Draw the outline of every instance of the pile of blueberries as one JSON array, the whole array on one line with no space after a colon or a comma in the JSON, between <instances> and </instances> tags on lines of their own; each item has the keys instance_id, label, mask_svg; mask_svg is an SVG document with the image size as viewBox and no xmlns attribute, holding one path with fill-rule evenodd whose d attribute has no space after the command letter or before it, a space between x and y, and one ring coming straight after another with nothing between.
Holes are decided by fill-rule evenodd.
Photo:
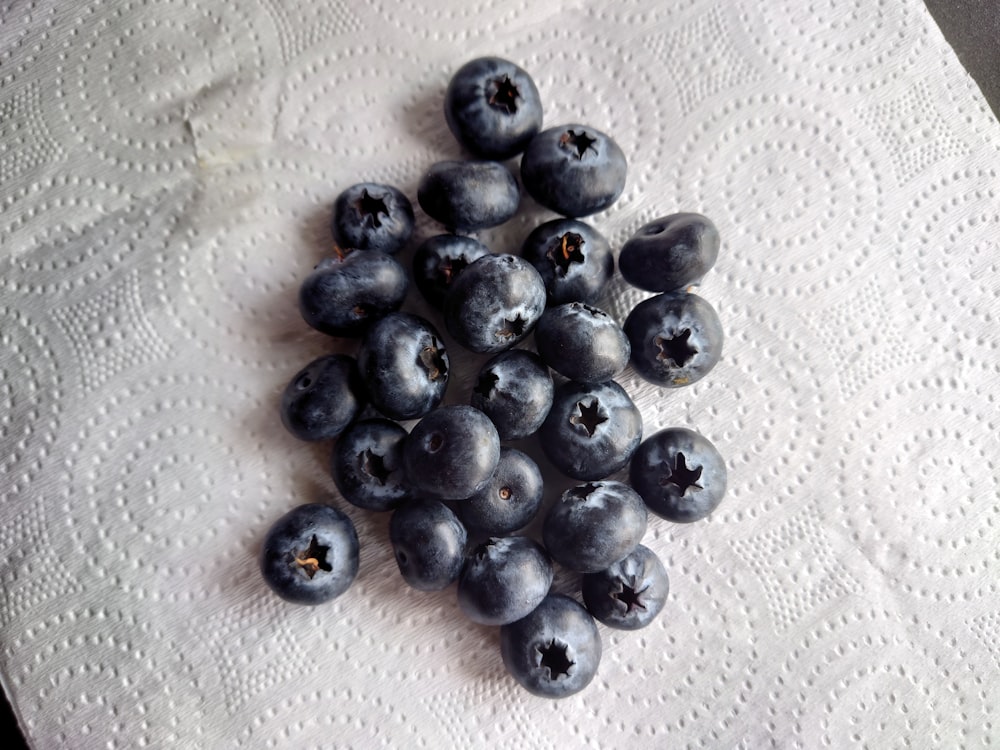
<instances>
[{"instance_id":1,"label":"pile of blueberries","mask_svg":"<svg viewBox=\"0 0 1000 750\"><path fill-rule=\"evenodd\" d=\"M491 56L470 61L453 74L443 106L449 128L476 160L436 162L420 180L417 197L422 210L449 230L422 243L413 254L412 281L457 345L489 358L479 371L466 404L441 405L452 372L446 344L433 321L401 310L412 277L396 258L414 231L414 211L406 196L393 186L365 182L348 188L334 201L332 222L336 253L318 264L301 285L298 302L306 323L328 335L360 339L355 355L331 354L312 361L292 378L282 396L281 415L286 429L304 441L334 440L331 477L345 501L371 512L391 512L390 539L403 581L419 590L442 590L457 581L458 608L476 623L501 626L502 660L513 678L534 694L558 698L579 692L595 677L602 649L596 621L628 631L646 626L665 606L668 576L656 554L641 544L649 511L676 523L703 519L718 505L726 489L726 466L709 440L688 428L666 429L644 439L640 410L615 380L630 364L641 377L664 388L682 387L704 377L719 360L723 334L712 305L689 291L716 262L720 235L707 217L692 213L673 214L646 224L620 248L617 265L625 281L653 295L633 307L623 325L595 305L615 271L615 257L608 241L581 218L613 205L625 187L626 157L611 137L585 124L571 124L542 130L542 105L533 79L516 64ZM280 597L302 604L324 603L346 591L358 572L359 542L352 520L330 504L310 503L293 509L270 527L261 552L262 576ZM562 216L530 231L519 255L492 252L473 235L511 219L521 203L518 182L502 162L520 154L520 182L538 203ZM536 435L546 458L560 473L578 482L545 511L539 541L522 532L543 509L543 475L533 457L509 444ZM554 563L581 574L582 603L552 590ZM607 479L627 466L629 482ZM419 419L409 431L400 423Z\"/></svg>"}]
</instances>

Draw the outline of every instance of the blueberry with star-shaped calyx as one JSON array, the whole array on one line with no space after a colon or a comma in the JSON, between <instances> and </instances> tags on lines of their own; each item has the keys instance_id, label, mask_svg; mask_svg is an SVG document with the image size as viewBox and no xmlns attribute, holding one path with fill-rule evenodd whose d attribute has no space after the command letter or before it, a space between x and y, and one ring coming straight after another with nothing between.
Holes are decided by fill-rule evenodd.
<instances>
[{"instance_id":1,"label":"blueberry with star-shaped calyx","mask_svg":"<svg viewBox=\"0 0 1000 750\"><path fill-rule=\"evenodd\" d=\"M479 157L491 159L507 159L521 152L541 127L543 114L539 93L530 75L515 63L496 57L481 57L465 63L451 78L445 95L444 112L448 126L459 142Z\"/></svg>"},{"instance_id":2,"label":"blueberry with star-shaped calyx","mask_svg":"<svg viewBox=\"0 0 1000 750\"><path fill-rule=\"evenodd\" d=\"M402 426L391 420L382 418L375 418L357 421L343 433L335 444L331 458L331 475L338 489L345 499L353 505L372 511L388 511L401 505L412 497L410 486L406 481L402 463L402 444L408 433Z\"/></svg>"},{"instance_id":3,"label":"blueberry with star-shaped calyx","mask_svg":"<svg viewBox=\"0 0 1000 750\"><path fill-rule=\"evenodd\" d=\"M679 387L691 384L703 378L720 361L723 342L723 333L721 323L713 307L703 298L694 294L681 292L662 294L646 299L635 306L626 318L623 328L631 347L630 361L637 373L646 380L660 386Z\"/></svg>"},{"instance_id":4,"label":"blueberry with star-shaped calyx","mask_svg":"<svg viewBox=\"0 0 1000 750\"><path fill-rule=\"evenodd\" d=\"M398 252L412 235L415 217L411 202L401 191L390 185L366 182L352 185L339 194L334 203L331 221L331 229L334 239L341 247L365 250L378 250L390 254Z\"/></svg>"},{"instance_id":5,"label":"blueberry with star-shaped calyx","mask_svg":"<svg viewBox=\"0 0 1000 750\"><path fill-rule=\"evenodd\" d=\"M509 674L523 687L534 695L551 698L562 698L580 692L594 679L601 659L602 644L599 630L591 615L575 600L563 594L550 593L531 613L519 620L501 627L500 634L502 660Z\"/></svg>"},{"instance_id":6,"label":"blueberry with star-shaped calyx","mask_svg":"<svg viewBox=\"0 0 1000 750\"><path fill-rule=\"evenodd\" d=\"M658 556L646 546L639 543L631 553L603 570L583 575L581 581L583 600L589 612L601 622L610 627L626 630L635 630L649 625L663 609L669 592L669 580L664 565Z\"/></svg>"},{"instance_id":7,"label":"blueberry with star-shaped calyx","mask_svg":"<svg viewBox=\"0 0 1000 750\"><path fill-rule=\"evenodd\" d=\"M535 268L521 257L507 254L485 255L467 266L450 287L445 298L444 317L446 328L459 344L475 353L494 353L509 349L529 335L545 309L546 295L544 283Z\"/></svg>"},{"instance_id":8,"label":"blueberry with star-shaped calyx","mask_svg":"<svg viewBox=\"0 0 1000 750\"><path fill-rule=\"evenodd\" d=\"M522 157L520 169L524 187L540 204L566 217L582 217L604 210L613 204L624 190L627 172L627 162L623 151L611 137L589 126L576 123L544 130L532 139Z\"/></svg>"},{"instance_id":9,"label":"blueberry with star-shaped calyx","mask_svg":"<svg viewBox=\"0 0 1000 750\"><path fill-rule=\"evenodd\" d=\"M283 599L299 604L314 605L329 601L345 592L356 577L359 567L359 542L354 525L350 518L334 507L319 503L296 506L272 524L265 536L259 560L262 576L270 588Z\"/></svg>"},{"instance_id":10,"label":"blueberry with star-shaped calyx","mask_svg":"<svg viewBox=\"0 0 1000 750\"><path fill-rule=\"evenodd\" d=\"M568 380L556 388L552 406L540 431L541 445L547 457L557 469L567 476L584 481L601 479L626 466L641 441L642 435L642 416L626 392L617 382L611 380L596 384L583 384Z\"/></svg>"},{"instance_id":11,"label":"blueberry with star-shaped calyx","mask_svg":"<svg viewBox=\"0 0 1000 750\"><path fill-rule=\"evenodd\" d=\"M727 470L723 457L709 440L695 431L685 428L669 428L656 433L642 442L632 458L630 469L630 482L652 512L668 520L676 522L693 522L708 516L720 503L725 492L727 481Z\"/></svg>"}]
</instances>

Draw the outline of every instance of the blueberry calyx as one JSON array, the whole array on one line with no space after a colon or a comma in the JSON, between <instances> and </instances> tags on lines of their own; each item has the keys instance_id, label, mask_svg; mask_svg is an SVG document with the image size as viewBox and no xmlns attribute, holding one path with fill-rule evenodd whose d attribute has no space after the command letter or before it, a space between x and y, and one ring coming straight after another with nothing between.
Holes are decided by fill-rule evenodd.
<instances>
[{"instance_id":1,"label":"blueberry calyx","mask_svg":"<svg viewBox=\"0 0 1000 750\"><path fill-rule=\"evenodd\" d=\"M326 557L330 549L329 545L322 545L318 543L317 535L313 535L307 549L295 555L294 560L311 580L319 570L330 572L332 568Z\"/></svg>"},{"instance_id":2,"label":"blueberry calyx","mask_svg":"<svg viewBox=\"0 0 1000 750\"><path fill-rule=\"evenodd\" d=\"M596 155L598 152L594 145L598 140L590 136L583 129L578 133L572 129L569 129L562 134L559 140L559 144L561 148L571 147L576 149L576 157L579 161L583 159L588 150L592 151Z\"/></svg>"},{"instance_id":3,"label":"blueberry calyx","mask_svg":"<svg viewBox=\"0 0 1000 750\"><path fill-rule=\"evenodd\" d=\"M448 366L447 362L443 356L437 341L433 340L431 345L423 348L419 354L419 362L427 373L430 380L435 381L446 376L448 372Z\"/></svg>"},{"instance_id":4,"label":"blueberry calyx","mask_svg":"<svg viewBox=\"0 0 1000 750\"><path fill-rule=\"evenodd\" d=\"M575 662L569 657L567 644L559 642L554 638L544 645L540 644L536 648L539 654L539 665L549 670L549 678L553 680L563 676L568 677Z\"/></svg>"},{"instance_id":5,"label":"blueberry calyx","mask_svg":"<svg viewBox=\"0 0 1000 750\"><path fill-rule=\"evenodd\" d=\"M380 485L385 485L392 471L386 467L384 457L374 452L370 449L366 449L363 453L359 454L358 458L363 472L378 481Z\"/></svg>"},{"instance_id":6,"label":"blueberry calyx","mask_svg":"<svg viewBox=\"0 0 1000 750\"><path fill-rule=\"evenodd\" d=\"M598 399L594 398L590 404L586 405L581 401L577 403L579 414L570 417L571 424L582 426L587 432L589 437L593 437L599 424L603 423L608 421L608 416L602 410Z\"/></svg>"},{"instance_id":7,"label":"blueberry calyx","mask_svg":"<svg viewBox=\"0 0 1000 750\"><path fill-rule=\"evenodd\" d=\"M691 346L689 340L692 333L690 329L683 329L672 337L657 336L654 341L658 349L657 359L664 362L671 361L675 367L684 367L690 359L698 353L698 349Z\"/></svg>"},{"instance_id":8,"label":"blueberry calyx","mask_svg":"<svg viewBox=\"0 0 1000 750\"><path fill-rule=\"evenodd\" d=\"M385 202L385 195L379 197L371 195L366 188L364 189L361 196L354 204L355 209L364 221L370 220L370 224L372 228L381 228L381 222L379 218L379 214L383 214L389 218L389 210Z\"/></svg>"},{"instance_id":9,"label":"blueberry calyx","mask_svg":"<svg viewBox=\"0 0 1000 750\"><path fill-rule=\"evenodd\" d=\"M585 263L585 258L582 251L585 241L580 234L573 232L567 232L560 237L558 244L554 244L552 248L547 252L547 256L552 263L556 274L560 276L566 276L572 263Z\"/></svg>"},{"instance_id":10,"label":"blueberry calyx","mask_svg":"<svg viewBox=\"0 0 1000 750\"><path fill-rule=\"evenodd\" d=\"M497 338L503 340L522 336L528 321L518 313L513 319L508 318L504 320L500 329L496 333Z\"/></svg>"},{"instance_id":11,"label":"blueberry calyx","mask_svg":"<svg viewBox=\"0 0 1000 750\"><path fill-rule=\"evenodd\" d=\"M517 86L510 80L509 76L504 75L502 79L496 79L491 82L491 88L495 87L488 99L488 103L492 106L505 111L509 114L513 114L517 112L518 107L517 100L522 97Z\"/></svg>"},{"instance_id":12,"label":"blueberry calyx","mask_svg":"<svg viewBox=\"0 0 1000 750\"><path fill-rule=\"evenodd\" d=\"M646 586L640 590L636 590L634 580L628 585L622 583L621 590L613 593L612 597L625 605L626 609L624 614L629 614L639 609L646 611L647 607L642 599L642 595L650 587Z\"/></svg>"},{"instance_id":13,"label":"blueberry calyx","mask_svg":"<svg viewBox=\"0 0 1000 750\"><path fill-rule=\"evenodd\" d=\"M672 468L667 460L662 463L667 472L660 479L660 486L674 485L678 488L680 495L684 495L689 488L704 489L698 482L702 473L702 466L696 466L688 467L683 453L677 453Z\"/></svg>"}]
</instances>

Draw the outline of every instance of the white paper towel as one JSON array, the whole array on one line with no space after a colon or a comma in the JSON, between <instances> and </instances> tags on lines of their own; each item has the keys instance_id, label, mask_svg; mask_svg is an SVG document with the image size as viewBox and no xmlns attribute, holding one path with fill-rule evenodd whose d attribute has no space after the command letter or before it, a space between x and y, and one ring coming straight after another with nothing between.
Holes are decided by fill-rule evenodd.
<instances>
[{"instance_id":1,"label":"white paper towel","mask_svg":"<svg viewBox=\"0 0 1000 750\"><path fill-rule=\"evenodd\" d=\"M998 124L919 1L712 0L440 3L159 0L66 3L13 1L0 7L0 510L2 677L33 747L225 747L784 748L974 748L996 743L1000 683L1000 507L997 387L1000 383ZM680 210L703 211L721 228L723 251L700 291L718 310L728 334L723 361L706 379L686 389L663 392L628 374L621 380L643 410L647 435L664 426L693 426L714 441L729 461L730 490L712 519L684 527L653 519L645 540L666 562L673 589L662 618L643 632L602 631L606 653L590 688L562 702L530 697L503 672L496 630L467 622L449 591L426 595L404 587L387 544L388 517L353 509L337 496L326 468L330 447L297 443L277 420L278 395L294 371L337 345L304 326L295 304L298 283L329 247L328 210L339 190L362 179L394 183L415 200L416 182L432 161L462 156L441 115L444 86L461 62L484 53L512 58L534 75L549 125L581 120L615 136L631 162L627 190L614 207L591 220L618 247L644 221ZM361 573L347 595L317 609L287 605L262 585L255 559L266 526L294 504L326 498L353 516L362 542ZM494 251L516 252L529 229L551 215L528 200L516 220L481 235ZM641 296L618 280L603 302L620 320ZM471 373L450 383L449 401L466 401ZM418 211L418 240L441 230ZM453 350L457 370L476 361Z\"/></svg>"}]
</instances>

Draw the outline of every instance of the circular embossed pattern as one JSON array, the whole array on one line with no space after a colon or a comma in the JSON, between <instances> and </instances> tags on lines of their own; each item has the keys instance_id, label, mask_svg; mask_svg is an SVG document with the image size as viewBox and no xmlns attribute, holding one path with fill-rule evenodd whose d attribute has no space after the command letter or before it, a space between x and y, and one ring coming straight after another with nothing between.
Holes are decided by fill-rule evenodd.
<instances>
[{"instance_id":1,"label":"circular embossed pattern","mask_svg":"<svg viewBox=\"0 0 1000 750\"><path fill-rule=\"evenodd\" d=\"M848 121L818 105L783 95L764 95L732 100L706 117L682 145L678 156L661 152L657 161L676 164L677 191L686 190L691 204L713 219L719 228L727 265L741 274L783 280L760 287L765 294L811 298L818 291L847 281L880 244L875 229L884 222L881 173L891 168L877 163Z\"/></svg>"},{"instance_id":2,"label":"circular embossed pattern","mask_svg":"<svg viewBox=\"0 0 1000 750\"><path fill-rule=\"evenodd\" d=\"M82 230L67 231L57 223L36 235L35 240L46 247L46 252L25 253L12 259L11 264L16 272L4 274L1 282L8 291L60 299L74 289L99 286L103 280L118 273L139 253L144 255L143 267L159 265L148 260L153 257L160 261L176 231L180 217L192 207L190 190L178 189L161 195L155 206L139 202ZM112 189L100 180L71 178L66 183L74 189L90 194ZM60 205L43 206L45 212L60 213ZM143 277L156 278L159 274L146 272Z\"/></svg>"},{"instance_id":3,"label":"circular embossed pattern","mask_svg":"<svg viewBox=\"0 0 1000 750\"><path fill-rule=\"evenodd\" d=\"M820 87L827 95L875 90L913 69L926 51L928 36L925 10L913 4L885 2L870 3L863 0L817 0L805 6L794 0L780 0L747 7L741 15L741 27L750 38L752 47L766 57L769 63L790 78Z\"/></svg>"},{"instance_id":4,"label":"circular embossed pattern","mask_svg":"<svg viewBox=\"0 0 1000 750\"><path fill-rule=\"evenodd\" d=\"M176 744L183 737L204 736L203 720L207 698L197 687L197 666L184 658L184 648L168 632L126 610L81 605L77 608L45 620L32 622L22 633L5 638L9 647L34 655L8 674L22 705L48 706L42 721L26 716L26 731L33 744L42 747L68 747L97 746L125 750L137 747L159 747Z\"/></svg>"},{"instance_id":5,"label":"circular embossed pattern","mask_svg":"<svg viewBox=\"0 0 1000 750\"><path fill-rule=\"evenodd\" d=\"M997 552L981 540L995 536L1000 525L1000 469L994 396L953 379L929 377L918 381L906 380L869 398L846 425L836 458L837 480L831 485L837 504L823 513L840 522L854 543L891 583L912 596L937 602L959 603L992 594L985 581L996 577Z\"/></svg>"},{"instance_id":6,"label":"circular embossed pattern","mask_svg":"<svg viewBox=\"0 0 1000 750\"><path fill-rule=\"evenodd\" d=\"M843 747L899 748L916 746L968 748L991 745L992 728L987 715L993 713L997 697L992 665L978 665L966 660L968 654L955 648L954 638L927 625L917 618L907 621L897 614L874 609L847 613L823 622L789 643L788 654L766 687L770 707L761 716L765 737L785 736L790 747Z\"/></svg>"},{"instance_id":7,"label":"circular embossed pattern","mask_svg":"<svg viewBox=\"0 0 1000 750\"><path fill-rule=\"evenodd\" d=\"M273 425L273 406L227 382L212 381L202 376L162 376L147 379L96 404L67 452L67 469L71 478L61 502L48 515L63 520L59 545L76 551L92 579L127 591L140 598L181 602L214 598L226 581L243 574L245 549L252 548L284 498L297 494L291 483L326 477L321 467L309 470L310 454L282 458L278 448L266 453L250 450Z\"/></svg>"},{"instance_id":8,"label":"circular embossed pattern","mask_svg":"<svg viewBox=\"0 0 1000 750\"><path fill-rule=\"evenodd\" d=\"M439 142L447 132L442 111L445 81L429 64L413 64L414 54L404 47L378 48L359 45L331 50L324 49L321 57L307 55L295 61L296 69L289 74L279 124L294 144L326 157L335 157L330 162L339 172L369 170L376 166L402 161L424 170L434 159L428 149L428 139ZM375 179L366 175L359 175L341 186ZM349 112L340 106L332 107L331 102L350 102ZM385 91L392 91L394 96L386 96Z\"/></svg>"},{"instance_id":9,"label":"circular embossed pattern","mask_svg":"<svg viewBox=\"0 0 1000 750\"><path fill-rule=\"evenodd\" d=\"M0 485L0 503L9 502L25 491L41 471L59 432L63 409L63 389L57 354L44 330L20 310L3 307L0 311L0 359L3 363L0 373L0 445L4 445L4 455L0 457L0 474L6 478Z\"/></svg>"},{"instance_id":10,"label":"circular embossed pattern","mask_svg":"<svg viewBox=\"0 0 1000 750\"><path fill-rule=\"evenodd\" d=\"M971 377L981 384L995 383L1000 371L1000 337L983 335L984 331L997 330L1000 289L996 281L1000 270L1000 196L996 170L965 170L930 182L906 210L893 244L898 250L893 257L891 282L900 287L910 315L919 328L929 354L945 373L949 370L964 380ZM964 187L970 179L984 185L971 192Z\"/></svg>"}]
</instances>

